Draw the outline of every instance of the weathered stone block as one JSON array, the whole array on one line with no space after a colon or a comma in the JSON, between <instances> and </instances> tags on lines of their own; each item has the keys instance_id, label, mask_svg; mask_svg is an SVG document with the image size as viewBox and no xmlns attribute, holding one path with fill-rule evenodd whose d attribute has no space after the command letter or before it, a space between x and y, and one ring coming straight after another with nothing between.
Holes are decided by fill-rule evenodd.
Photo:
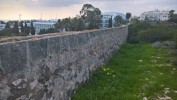
<instances>
[{"instance_id":1,"label":"weathered stone block","mask_svg":"<svg viewBox=\"0 0 177 100\"><path fill-rule=\"evenodd\" d=\"M26 43L24 42L18 42L16 43L10 43L4 44L0 44L0 57L1 61L0 61L2 65L0 69L2 70L4 74L10 74L21 71L22 70L25 68L27 60L26 49Z\"/></svg>"},{"instance_id":2,"label":"weathered stone block","mask_svg":"<svg viewBox=\"0 0 177 100\"><path fill-rule=\"evenodd\" d=\"M78 39L76 34L73 34L68 36L69 40L70 48L72 49L73 48L77 48L78 44Z\"/></svg>"},{"instance_id":3,"label":"weathered stone block","mask_svg":"<svg viewBox=\"0 0 177 100\"><path fill-rule=\"evenodd\" d=\"M61 42L61 37L57 36L58 37L54 37L48 38L47 49L48 55L50 56L51 55L55 55L60 53L61 46L60 48Z\"/></svg>"},{"instance_id":4,"label":"weathered stone block","mask_svg":"<svg viewBox=\"0 0 177 100\"><path fill-rule=\"evenodd\" d=\"M61 53L65 52L69 52L68 51L70 47L70 46L69 42L70 44L69 39L67 35L64 36L61 36L60 38L61 44L60 45L61 49Z\"/></svg>"},{"instance_id":5,"label":"weathered stone block","mask_svg":"<svg viewBox=\"0 0 177 100\"><path fill-rule=\"evenodd\" d=\"M19 79L13 82L11 83L15 86L18 86L22 81L22 79Z\"/></svg>"},{"instance_id":6,"label":"weathered stone block","mask_svg":"<svg viewBox=\"0 0 177 100\"><path fill-rule=\"evenodd\" d=\"M81 33L77 35L78 37L78 43L79 47L81 45L87 44L88 40L86 33Z\"/></svg>"},{"instance_id":7,"label":"weathered stone block","mask_svg":"<svg viewBox=\"0 0 177 100\"><path fill-rule=\"evenodd\" d=\"M0 100L7 100L10 95L11 97L10 87L9 87L6 85L2 83L0 83Z\"/></svg>"},{"instance_id":8,"label":"weathered stone block","mask_svg":"<svg viewBox=\"0 0 177 100\"><path fill-rule=\"evenodd\" d=\"M28 41L29 48L28 46L29 52L29 56L30 58L29 59L33 62L35 62L39 60L39 59L43 59L47 57L47 39L38 39L40 40L32 41Z\"/></svg>"}]
</instances>

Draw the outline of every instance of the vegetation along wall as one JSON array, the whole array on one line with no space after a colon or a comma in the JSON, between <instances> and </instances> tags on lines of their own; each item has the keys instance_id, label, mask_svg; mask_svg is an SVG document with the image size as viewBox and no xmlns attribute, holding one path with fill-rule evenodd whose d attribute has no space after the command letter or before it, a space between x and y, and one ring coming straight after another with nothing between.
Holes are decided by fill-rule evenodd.
<instances>
[{"instance_id":1,"label":"vegetation along wall","mask_svg":"<svg viewBox=\"0 0 177 100\"><path fill-rule=\"evenodd\" d=\"M121 46L127 40L128 30L127 26L121 26L123 27L108 29L104 29L87 31L77 32L73 32L65 34L61 34L57 33L38 36L25 37L21 38L22 37L1 41L0 42L0 99L8 99L15 100L13 99L22 100L26 99L45 100L68 100L81 83L84 83L95 70L100 66L107 62L110 58Z\"/></svg>"}]
</instances>

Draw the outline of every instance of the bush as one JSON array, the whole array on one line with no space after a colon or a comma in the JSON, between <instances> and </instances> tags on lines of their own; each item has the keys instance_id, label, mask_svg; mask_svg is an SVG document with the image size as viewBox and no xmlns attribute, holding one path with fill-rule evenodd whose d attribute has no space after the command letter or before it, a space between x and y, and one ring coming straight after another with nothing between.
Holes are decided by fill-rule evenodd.
<instances>
[{"instance_id":1,"label":"bush","mask_svg":"<svg viewBox=\"0 0 177 100\"><path fill-rule=\"evenodd\" d=\"M173 34L173 39L176 43L177 44L177 29ZM177 46L176 44L176 49L177 47Z\"/></svg>"},{"instance_id":2,"label":"bush","mask_svg":"<svg viewBox=\"0 0 177 100\"><path fill-rule=\"evenodd\" d=\"M0 36L9 36L14 35L12 33L12 29L8 28L9 29L4 29L0 31Z\"/></svg>"},{"instance_id":3,"label":"bush","mask_svg":"<svg viewBox=\"0 0 177 100\"><path fill-rule=\"evenodd\" d=\"M139 42L138 39L137 35L139 35L137 33L142 30L145 30L150 28L151 27L150 23L143 21L137 21L135 22L130 25L129 25L128 29L129 31L128 42L133 43L138 43Z\"/></svg>"},{"instance_id":4,"label":"bush","mask_svg":"<svg viewBox=\"0 0 177 100\"><path fill-rule=\"evenodd\" d=\"M14 33L12 28L7 28L0 31L0 36L26 36L26 34L24 33Z\"/></svg>"},{"instance_id":5,"label":"bush","mask_svg":"<svg viewBox=\"0 0 177 100\"><path fill-rule=\"evenodd\" d=\"M166 24L162 23L146 22L147 21L141 22L142 21L138 21L130 25L129 26L129 33L128 42L131 43L136 43L145 42L152 43L156 41L164 41L169 40L176 41L177 44L177 28L176 30L177 25L175 25L167 23Z\"/></svg>"},{"instance_id":6,"label":"bush","mask_svg":"<svg viewBox=\"0 0 177 100\"><path fill-rule=\"evenodd\" d=\"M166 32L166 30L162 29L149 29L142 31L138 32L137 38L140 39L137 41L141 42L145 42L152 43L158 41L172 40L173 36L171 33Z\"/></svg>"}]
</instances>

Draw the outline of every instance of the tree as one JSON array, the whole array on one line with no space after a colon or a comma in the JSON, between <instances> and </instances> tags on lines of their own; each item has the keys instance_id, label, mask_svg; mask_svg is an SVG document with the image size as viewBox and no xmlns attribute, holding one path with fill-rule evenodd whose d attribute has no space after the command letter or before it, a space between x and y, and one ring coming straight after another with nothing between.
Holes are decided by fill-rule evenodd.
<instances>
[{"instance_id":1,"label":"tree","mask_svg":"<svg viewBox=\"0 0 177 100\"><path fill-rule=\"evenodd\" d=\"M41 29L39 33L37 34L41 35L42 34L46 34L47 33L45 29Z\"/></svg>"},{"instance_id":2,"label":"tree","mask_svg":"<svg viewBox=\"0 0 177 100\"><path fill-rule=\"evenodd\" d=\"M113 17L109 18L109 21L108 28L112 28L112 18Z\"/></svg>"},{"instance_id":3,"label":"tree","mask_svg":"<svg viewBox=\"0 0 177 100\"><path fill-rule=\"evenodd\" d=\"M30 27L28 27L26 21L25 24L24 30L26 35L29 35L30 31Z\"/></svg>"},{"instance_id":4,"label":"tree","mask_svg":"<svg viewBox=\"0 0 177 100\"><path fill-rule=\"evenodd\" d=\"M30 28L31 32L31 35L35 35L35 31L32 21L31 23L31 28L30 26L31 30Z\"/></svg>"},{"instance_id":5,"label":"tree","mask_svg":"<svg viewBox=\"0 0 177 100\"><path fill-rule=\"evenodd\" d=\"M10 28L9 22L7 22L5 26L5 29Z\"/></svg>"},{"instance_id":6,"label":"tree","mask_svg":"<svg viewBox=\"0 0 177 100\"><path fill-rule=\"evenodd\" d=\"M25 32L24 31L23 21L21 21L20 24L21 29L21 33Z\"/></svg>"},{"instance_id":7,"label":"tree","mask_svg":"<svg viewBox=\"0 0 177 100\"><path fill-rule=\"evenodd\" d=\"M177 23L177 14L174 14L175 10L171 10L170 12L169 10L169 22L172 22Z\"/></svg>"},{"instance_id":8,"label":"tree","mask_svg":"<svg viewBox=\"0 0 177 100\"><path fill-rule=\"evenodd\" d=\"M72 20L71 18L71 30L74 31L79 31L84 30L85 26L83 21L78 15L76 18L75 16Z\"/></svg>"},{"instance_id":9,"label":"tree","mask_svg":"<svg viewBox=\"0 0 177 100\"><path fill-rule=\"evenodd\" d=\"M55 28L57 31L65 29L67 31L80 31L86 29L92 29L99 28L99 24L101 20L101 11L97 8L94 7L90 4L84 4L80 12L80 15L75 16L77 17L72 18L68 17L70 18L65 18L61 20L59 19L55 25Z\"/></svg>"},{"instance_id":10,"label":"tree","mask_svg":"<svg viewBox=\"0 0 177 100\"><path fill-rule=\"evenodd\" d=\"M50 28L46 30L46 33L55 33L55 29L54 28Z\"/></svg>"},{"instance_id":11,"label":"tree","mask_svg":"<svg viewBox=\"0 0 177 100\"><path fill-rule=\"evenodd\" d=\"M170 22L177 23L177 14L174 14L169 20Z\"/></svg>"},{"instance_id":12,"label":"tree","mask_svg":"<svg viewBox=\"0 0 177 100\"><path fill-rule=\"evenodd\" d=\"M131 16L131 13L127 12L129 13L126 13L126 19L129 20Z\"/></svg>"},{"instance_id":13,"label":"tree","mask_svg":"<svg viewBox=\"0 0 177 100\"><path fill-rule=\"evenodd\" d=\"M91 29L99 28L99 24L101 20L101 10L100 12L99 8L96 8L94 7L90 4L84 4L80 12L81 17L86 25L86 28Z\"/></svg>"},{"instance_id":14,"label":"tree","mask_svg":"<svg viewBox=\"0 0 177 100\"><path fill-rule=\"evenodd\" d=\"M0 36L14 36L16 34L13 33L13 29L9 28L6 28L0 31Z\"/></svg>"},{"instance_id":15,"label":"tree","mask_svg":"<svg viewBox=\"0 0 177 100\"><path fill-rule=\"evenodd\" d=\"M13 32L17 34L18 36L19 32L18 25L18 21L15 21L13 29Z\"/></svg>"},{"instance_id":16,"label":"tree","mask_svg":"<svg viewBox=\"0 0 177 100\"><path fill-rule=\"evenodd\" d=\"M73 20L69 17L70 18L65 18L61 20L59 19L57 23L55 24L55 28L57 31L61 30L66 29L66 31L70 31L72 26L71 24L71 20Z\"/></svg>"},{"instance_id":17,"label":"tree","mask_svg":"<svg viewBox=\"0 0 177 100\"><path fill-rule=\"evenodd\" d=\"M58 31L62 29L63 28L62 24L62 20L60 19L58 19L57 23L55 25L55 29Z\"/></svg>"},{"instance_id":18,"label":"tree","mask_svg":"<svg viewBox=\"0 0 177 100\"><path fill-rule=\"evenodd\" d=\"M0 21L0 24L5 24L5 22L4 21Z\"/></svg>"},{"instance_id":19,"label":"tree","mask_svg":"<svg viewBox=\"0 0 177 100\"><path fill-rule=\"evenodd\" d=\"M71 18L69 17L70 18L65 18L63 19L61 25L64 26L62 27L66 29L66 31L70 31L71 27Z\"/></svg>"},{"instance_id":20,"label":"tree","mask_svg":"<svg viewBox=\"0 0 177 100\"><path fill-rule=\"evenodd\" d=\"M115 20L114 26L116 27L121 25L122 24L122 20L123 20L121 16L117 16L113 19Z\"/></svg>"},{"instance_id":21,"label":"tree","mask_svg":"<svg viewBox=\"0 0 177 100\"><path fill-rule=\"evenodd\" d=\"M170 10L169 13L169 17L171 18L174 14L175 10Z\"/></svg>"},{"instance_id":22,"label":"tree","mask_svg":"<svg viewBox=\"0 0 177 100\"><path fill-rule=\"evenodd\" d=\"M145 21L149 21L149 19L146 15L145 17Z\"/></svg>"},{"instance_id":23,"label":"tree","mask_svg":"<svg viewBox=\"0 0 177 100\"><path fill-rule=\"evenodd\" d=\"M78 24L77 27L77 31L80 31L85 29L85 25L82 19L80 18L77 19Z\"/></svg>"}]
</instances>

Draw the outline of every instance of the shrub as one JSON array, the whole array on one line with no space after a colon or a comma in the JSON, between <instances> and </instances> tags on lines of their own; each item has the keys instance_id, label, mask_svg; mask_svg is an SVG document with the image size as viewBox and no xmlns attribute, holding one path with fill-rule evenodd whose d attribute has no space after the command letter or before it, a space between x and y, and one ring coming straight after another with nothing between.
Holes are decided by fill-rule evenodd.
<instances>
[{"instance_id":1,"label":"shrub","mask_svg":"<svg viewBox=\"0 0 177 100\"><path fill-rule=\"evenodd\" d=\"M138 36L137 34L138 41L143 42L147 42L152 43L158 41L172 40L172 34L167 32L163 29L149 29L142 31L138 32Z\"/></svg>"},{"instance_id":2,"label":"shrub","mask_svg":"<svg viewBox=\"0 0 177 100\"><path fill-rule=\"evenodd\" d=\"M176 41L177 44L177 28L176 30L177 25L166 23L165 24L163 23L146 22L144 22L138 21L134 23L133 22L130 26L129 24L129 33L128 42L131 43L135 43L146 42L151 43L157 41L162 41L171 40Z\"/></svg>"}]
</instances>

